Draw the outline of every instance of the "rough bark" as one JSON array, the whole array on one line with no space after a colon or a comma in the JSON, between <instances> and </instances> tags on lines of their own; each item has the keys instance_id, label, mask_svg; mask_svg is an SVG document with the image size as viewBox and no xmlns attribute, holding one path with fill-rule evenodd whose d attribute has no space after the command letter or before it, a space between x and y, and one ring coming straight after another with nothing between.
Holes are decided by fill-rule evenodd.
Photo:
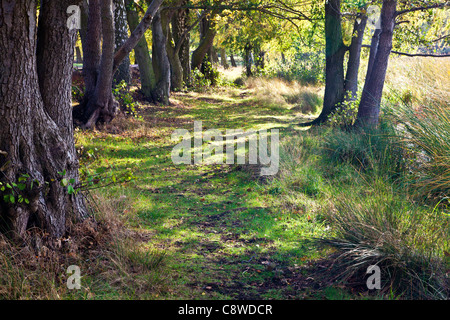
<instances>
[{"instance_id":1,"label":"rough bark","mask_svg":"<svg viewBox=\"0 0 450 320\"><path fill-rule=\"evenodd\" d=\"M158 11L153 19L152 23L153 45L152 51L153 55L152 60L156 83L156 87L152 95L156 102L162 103L168 105L170 96L171 80L170 63L167 54L166 43L167 45L167 40L164 34L161 22L161 13Z\"/></svg>"},{"instance_id":2,"label":"rough bark","mask_svg":"<svg viewBox=\"0 0 450 320\"><path fill-rule=\"evenodd\" d=\"M397 0L384 0L381 12L381 32L379 38L378 47L375 58L374 57L372 70L369 77L366 81L362 95L357 117L356 126L365 126L363 125L375 126L378 124L380 111L380 106L389 59L392 48L393 33L394 31L397 4Z\"/></svg>"},{"instance_id":3,"label":"rough bark","mask_svg":"<svg viewBox=\"0 0 450 320\"><path fill-rule=\"evenodd\" d=\"M318 118L311 122L300 124L303 126L307 126L320 124L326 121L328 117L338 106L343 101L345 92L344 83L344 60L347 49L343 42L341 18L341 0L328 0L325 5L325 27L326 49L326 62L325 91L323 108Z\"/></svg>"},{"instance_id":4,"label":"rough bark","mask_svg":"<svg viewBox=\"0 0 450 320\"><path fill-rule=\"evenodd\" d=\"M176 49L176 44L172 35L172 31L170 27L170 24L173 18L175 12L172 10L166 10L161 13L161 25L164 36L166 39L166 43L167 57L169 60L170 65L171 85L171 91L179 91L183 89L183 68L181 62L180 57Z\"/></svg>"},{"instance_id":5,"label":"rough bark","mask_svg":"<svg viewBox=\"0 0 450 320\"><path fill-rule=\"evenodd\" d=\"M209 17L205 16L200 23L201 39L199 45L192 55L192 69L200 69L205 57L212 46L217 32L216 29L216 24L214 20L215 13L213 12Z\"/></svg>"},{"instance_id":6,"label":"rough bark","mask_svg":"<svg viewBox=\"0 0 450 320\"><path fill-rule=\"evenodd\" d=\"M127 18L126 13L125 4L124 0L114 0L114 6L115 8L114 13L115 35L115 50L117 50L125 43L128 38L128 33ZM119 83L123 81L128 84L129 84L131 80L130 69L130 58L128 53L124 58L117 71L114 75L114 83Z\"/></svg>"},{"instance_id":7,"label":"rough bark","mask_svg":"<svg viewBox=\"0 0 450 320\"><path fill-rule=\"evenodd\" d=\"M112 84L113 76L123 61L135 47L143 36L146 30L151 26L152 20L163 0L155 0L150 4L144 17L122 46L114 53L115 36L114 27L114 20L112 10L112 0L89 0L89 7L88 29L86 37L87 49L94 52L87 51L92 55L89 59L90 63L85 69L85 80L86 84L85 101L78 107L74 108L74 117L85 128L91 128L100 122L110 122L116 115L118 108L118 103L114 99L112 93ZM101 55L100 54L100 39L102 44Z\"/></svg>"},{"instance_id":8,"label":"rough bark","mask_svg":"<svg viewBox=\"0 0 450 320\"><path fill-rule=\"evenodd\" d=\"M154 75L151 56L150 57L148 44L144 35L138 43L134 49L135 53L135 60L139 67L141 84L141 90L143 94L146 99L151 99L152 95L152 90L154 90L156 85ZM135 9L133 0L125 0L125 2L127 13L127 18L129 27L131 30L135 30L139 24L139 16Z\"/></svg>"},{"instance_id":9,"label":"rough bark","mask_svg":"<svg viewBox=\"0 0 450 320\"><path fill-rule=\"evenodd\" d=\"M190 86L192 81L191 76L190 46L190 34L189 30L190 26L189 9L180 9L175 12L172 21L172 33L174 41L179 47L178 52L179 57L183 71L183 81L186 86ZM183 0L180 5L184 6L188 4L188 0Z\"/></svg>"},{"instance_id":10,"label":"rough bark","mask_svg":"<svg viewBox=\"0 0 450 320\"><path fill-rule=\"evenodd\" d=\"M87 101L83 116L85 123L84 128L93 128L99 122L103 122L108 123L114 118L118 110L118 104L115 100L112 94L113 69L114 63L114 48L115 44L114 15L112 9L112 0L103 0L100 5L94 0L90 0L90 12L93 7L100 6L101 11L101 32L103 36L102 41L102 51L98 75L93 94L87 97Z\"/></svg>"},{"instance_id":11,"label":"rough bark","mask_svg":"<svg viewBox=\"0 0 450 320\"><path fill-rule=\"evenodd\" d=\"M86 99L92 95L95 90L101 58L101 39L102 35L101 22L101 15L100 0L92 0L89 5L88 11L87 30L86 34L83 38L85 39L83 43L83 54L84 58L83 69L83 74L85 85L85 95Z\"/></svg>"},{"instance_id":12,"label":"rough bark","mask_svg":"<svg viewBox=\"0 0 450 320\"><path fill-rule=\"evenodd\" d=\"M335 110L339 103L343 100L344 94L344 59L347 48L345 46L343 42L340 10L341 4L341 0L329 0L326 6L326 19L325 23L326 41L326 84L323 109L319 118L319 122L325 121L330 114Z\"/></svg>"},{"instance_id":13,"label":"rough bark","mask_svg":"<svg viewBox=\"0 0 450 320\"><path fill-rule=\"evenodd\" d=\"M346 101L352 101L356 100L357 96L358 86L358 78L361 58L361 54L364 35L365 30L367 23L368 17L365 15L360 15L355 22L351 45L350 44L349 51L349 55L347 71L345 79L344 88L346 95Z\"/></svg>"},{"instance_id":14,"label":"rough bark","mask_svg":"<svg viewBox=\"0 0 450 320\"><path fill-rule=\"evenodd\" d=\"M66 10L71 1L59 1L41 0L39 35L36 38L37 24L37 4L35 0L15 0L13 7L9 1L0 0L0 179L1 183L16 183L25 174L30 175L25 190L14 189L16 202L5 201L3 192L0 202L0 224L3 230L12 232L19 237L24 236L27 229L33 227L41 228L53 236L63 236L71 219L80 219L86 216L86 209L82 200L77 196L69 195L60 183L62 177L58 172L66 171L65 178L78 179L78 165L73 140L71 109L71 77L76 31L68 29L66 25ZM26 198L27 202L17 202L18 194ZM32 189L30 181L35 181Z\"/></svg>"}]
</instances>

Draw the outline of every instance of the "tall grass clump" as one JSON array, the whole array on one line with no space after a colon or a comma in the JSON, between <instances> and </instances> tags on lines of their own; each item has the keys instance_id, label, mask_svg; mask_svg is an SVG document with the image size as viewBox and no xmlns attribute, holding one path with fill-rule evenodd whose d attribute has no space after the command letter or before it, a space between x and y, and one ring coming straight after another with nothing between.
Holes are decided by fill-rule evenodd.
<instances>
[{"instance_id":1,"label":"tall grass clump","mask_svg":"<svg viewBox=\"0 0 450 320\"><path fill-rule=\"evenodd\" d=\"M321 241L330 245L337 249L337 254L333 270L334 278L341 281L359 283L360 286L365 286L366 273L369 266L376 265L380 267L382 287L381 294L394 292L396 296L407 299L447 299L449 294L449 282L443 257L443 252L448 249L448 236L449 220L443 212L429 211L401 200L380 182L374 181L375 188L368 186L370 196L358 199L348 194L335 200L335 209L327 216L334 226L335 236Z\"/></svg>"},{"instance_id":2,"label":"tall grass clump","mask_svg":"<svg viewBox=\"0 0 450 320\"><path fill-rule=\"evenodd\" d=\"M420 123L404 116L401 123L392 123L392 118L385 116L378 128L366 128L362 130L345 131L335 127L324 136L323 164L330 167L329 171L336 171L335 166L349 166L360 176L352 184L340 183L334 177L330 198L335 208L324 214L333 227L335 234L320 241L337 249L334 267L335 278L347 283L358 282L364 288L367 268L372 265L377 265L381 268L383 285L382 295L392 291L398 296L409 299L448 299L449 287L446 265L444 261L449 249L449 217L443 202L434 208L411 201L411 190L421 187L436 190L435 185L442 193L449 162L441 163L449 141L443 142L448 136L447 125L440 123L448 119L448 114L440 114L440 120L435 119L440 109L433 109L434 116L421 114ZM421 155L420 167L412 168L411 150ZM412 188L404 188L410 179L418 179L419 183ZM402 132L401 139L398 132Z\"/></svg>"},{"instance_id":3,"label":"tall grass clump","mask_svg":"<svg viewBox=\"0 0 450 320\"><path fill-rule=\"evenodd\" d=\"M438 200L450 196L450 105L448 104L438 104L430 106L423 106L420 108L414 108L405 105L395 110L395 117L398 122L398 134L403 143L403 145L410 155L412 161L410 166L411 174L409 179L418 196L429 198L437 198Z\"/></svg>"},{"instance_id":4,"label":"tall grass clump","mask_svg":"<svg viewBox=\"0 0 450 320\"><path fill-rule=\"evenodd\" d=\"M325 157L326 161L335 164L347 163L359 171L369 172L395 178L402 174L404 166L404 151L397 142L393 128L388 122L382 122L379 128L366 128L361 131L347 131L335 128L328 134L324 138L325 141L324 146Z\"/></svg>"}]
</instances>

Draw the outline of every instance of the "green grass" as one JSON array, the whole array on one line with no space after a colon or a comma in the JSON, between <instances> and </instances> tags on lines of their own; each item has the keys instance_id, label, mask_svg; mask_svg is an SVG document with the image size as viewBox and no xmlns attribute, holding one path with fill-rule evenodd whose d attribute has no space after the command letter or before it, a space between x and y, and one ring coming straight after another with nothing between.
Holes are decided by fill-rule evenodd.
<instances>
[{"instance_id":1,"label":"green grass","mask_svg":"<svg viewBox=\"0 0 450 320\"><path fill-rule=\"evenodd\" d=\"M208 166L173 165L170 154L175 143L170 140L170 135L175 129L184 128L193 133L193 120L202 120L204 129L262 129L279 128L284 136L293 135L291 125L298 121L298 114L288 108L253 104L253 96L245 97L245 89L228 88L208 93L178 93L173 97L174 105L166 107L143 106L142 120L119 119L99 133L77 132L77 145L84 150L91 150L97 159L90 166L99 166L113 162L118 171L132 164L137 165L136 180L132 183L97 191L109 199L125 197L127 202L125 214L131 227L141 233L149 235L149 240L143 244L146 249L164 252L164 273L168 275L167 288L149 296L160 299L204 299L273 298L298 297L303 293L295 291L293 286L282 285L296 274L288 269L324 255L308 242L310 238L324 235L326 226L314 219L315 213L297 214L282 203L276 186L277 182L262 182L253 171L245 166L212 165ZM305 187L314 198L319 192L320 184ZM275 263L277 267L273 270L267 270L265 262ZM305 191L300 187L299 194Z\"/></svg>"},{"instance_id":2,"label":"green grass","mask_svg":"<svg viewBox=\"0 0 450 320\"><path fill-rule=\"evenodd\" d=\"M116 288L97 289L96 297L108 298L110 294L124 298L177 299L345 299L406 297L392 288L385 278L384 292L369 292L361 286L355 294L329 274L321 275L317 268L334 252L341 252L343 247L335 244L369 242L376 246L377 237L363 228L358 229L359 237L349 238L343 230L363 218L382 234L387 227L396 229L400 252L419 252L416 259L426 274L436 259L442 262L448 249L448 220L445 215L445 201L434 211L426 206L409 202L409 189L405 189L401 176L405 173L404 152L393 139L394 131L386 128L381 132L352 133L333 128L314 128L308 131L297 129L295 124L305 117L289 104L278 104L262 99L257 85L251 89L231 87L188 93L177 93L172 99L173 105L164 107L142 106L141 119L119 118L99 132L76 132L77 144L85 159L89 153L94 161L89 165L95 167L111 164L119 171L135 165L136 181L96 191L99 196L115 204L117 214L124 216L129 227L144 236L140 250L152 252L151 259L141 252L132 259L144 266L161 257L161 266L156 273L153 290L132 292L132 285ZM186 129L193 133L193 121L203 121L204 130L215 128L223 132L227 129L281 129L281 153L280 172L272 179L260 179L251 166L211 165L207 166L173 165L170 154L175 143L169 138L175 129ZM407 212L395 223L385 223L384 216L391 211L396 213ZM399 266L404 262L393 250L384 252ZM320 247L312 239L328 239L335 245ZM295 93L295 97L310 97L311 89L295 88L308 94ZM362 282L361 269L355 268L348 278L359 276ZM352 263L352 257L348 256L343 263ZM259 86L265 93L267 84ZM397 269L407 272L411 270L402 267ZM416 233L410 232L413 225Z\"/></svg>"}]
</instances>

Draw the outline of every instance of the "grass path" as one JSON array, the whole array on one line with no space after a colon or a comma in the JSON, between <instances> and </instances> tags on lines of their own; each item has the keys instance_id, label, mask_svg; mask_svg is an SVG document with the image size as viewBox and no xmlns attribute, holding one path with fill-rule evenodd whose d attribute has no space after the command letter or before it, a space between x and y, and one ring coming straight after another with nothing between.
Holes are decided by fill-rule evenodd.
<instances>
[{"instance_id":1,"label":"grass path","mask_svg":"<svg viewBox=\"0 0 450 320\"><path fill-rule=\"evenodd\" d=\"M120 119L105 128L102 132L77 134L78 144L86 150L93 150L104 161L95 164L113 163L120 170L134 163L138 168L136 181L132 184L110 188L100 191L107 197L113 199L124 199L125 204L118 204L117 209L127 215L130 225L142 235L144 248L150 252L165 253L164 265L161 272L164 279L162 288L146 296L153 299L290 299L313 298L339 294L328 288L313 276L312 269L321 268L313 261L324 255L308 242L311 237L323 234L325 226L310 213L295 211L285 206L276 187L271 181L263 181L247 166L212 165L208 166L173 165L170 154L174 144L170 139L174 129L186 129L193 133L193 120L202 120L204 129L245 129L280 128L281 139L296 132L291 125L299 121L302 116L284 107L259 105L248 91L228 88L214 93L179 93L174 96L172 105L167 107L143 106L141 120Z\"/></svg>"}]
</instances>

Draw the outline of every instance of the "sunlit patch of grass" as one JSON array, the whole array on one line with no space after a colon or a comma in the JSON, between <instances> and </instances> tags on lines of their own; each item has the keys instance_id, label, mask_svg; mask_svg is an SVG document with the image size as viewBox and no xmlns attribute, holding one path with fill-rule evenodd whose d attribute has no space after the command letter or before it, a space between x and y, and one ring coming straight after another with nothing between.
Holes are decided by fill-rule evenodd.
<instances>
[{"instance_id":1,"label":"sunlit patch of grass","mask_svg":"<svg viewBox=\"0 0 450 320\"><path fill-rule=\"evenodd\" d=\"M287 107L297 113L314 115L319 112L322 104L321 89L314 87L306 87L297 82L288 82L282 79L250 78L248 78L245 85L252 91L253 99L256 102L265 105L272 105L282 107Z\"/></svg>"},{"instance_id":2,"label":"sunlit patch of grass","mask_svg":"<svg viewBox=\"0 0 450 320\"><path fill-rule=\"evenodd\" d=\"M450 58L412 57L398 57L392 56L390 61L386 79L386 84L387 94L393 95L407 103L416 106L422 104L429 104L430 103L444 105L448 104L449 99L450 77Z\"/></svg>"}]
</instances>

